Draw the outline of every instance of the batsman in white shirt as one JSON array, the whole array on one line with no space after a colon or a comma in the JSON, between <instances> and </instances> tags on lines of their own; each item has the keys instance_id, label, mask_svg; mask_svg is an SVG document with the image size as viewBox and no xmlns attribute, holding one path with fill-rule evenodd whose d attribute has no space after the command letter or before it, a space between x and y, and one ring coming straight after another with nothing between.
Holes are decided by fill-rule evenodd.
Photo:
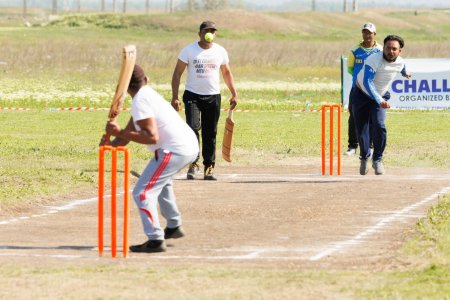
<instances>
[{"instance_id":1,"label":"batsman in white shirt","mask_svg":"<svg viewBox=\"0 0 450 300\"><path fill-rule=\"evenodd\" d=\"M145 252L149 253L166 251L165 239L182 237L184 233L181 227L181 216L177 206L173 186L173 176L181 169L195 161L199 151L197 139L193 131L165 99L147 84L148 79L140 65L135 65L128 89L128 93L132 96L132 102L131 117L126 127L123 129L114 121L106 123L106 133L116 137L111 143L112 146L122 146L127 144L131 141L145 145L154 155L139 178L133 190L133 198L137 205L145 233L148 239L145 243L129 247L132 252ZM167 221L167 227L163 230L160 224L157 207L159 203L161 214Z\"/></svg>"}]
</instances>

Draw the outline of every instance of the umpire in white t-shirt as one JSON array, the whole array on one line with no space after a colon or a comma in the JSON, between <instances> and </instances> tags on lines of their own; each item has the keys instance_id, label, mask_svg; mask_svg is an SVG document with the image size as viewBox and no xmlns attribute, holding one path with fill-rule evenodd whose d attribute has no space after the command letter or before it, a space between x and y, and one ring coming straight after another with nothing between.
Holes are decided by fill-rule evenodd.
<instances>
[{"instance_id":1,"label":"umpire in white t-shirt","mask_svg":"<svg viewBox=\"0 0 450 300\"><path fill-rule=\"evenodd\" d=\"M183 100L185 108L186 121L195 133L200 144L199 130L201 130L202 151L204 170L204 180L214 180L218 179L214 176L217 125L220 115L221 102L220 87L220 73L222 73L223 78L231 94L230 105L230 109L234 109L237 104L237 94L232 73L229 64L228 52L221 46L213 42L216 36L217 28L215 23L211 21L205 21L201 23L198 34L199 40L188 45L180 52L177 63L174 70L172 80L172 105L178 112L181 108L181 103L178 96L181 77L187 66L188 71ZM200 154L194 163L190 164L187 175L187 179L194 179L199 169L198 161Z\"/></svg>"}]
</instances>

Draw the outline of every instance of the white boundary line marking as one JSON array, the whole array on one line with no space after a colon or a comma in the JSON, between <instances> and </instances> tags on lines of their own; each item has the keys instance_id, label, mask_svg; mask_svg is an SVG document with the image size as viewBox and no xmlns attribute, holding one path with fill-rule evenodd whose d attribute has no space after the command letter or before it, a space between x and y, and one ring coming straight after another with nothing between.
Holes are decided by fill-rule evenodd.
<instances>
[{"instance_id":1,"label":"white boundary line marking","mask_svg":"<svg viewBox=\"0 0 450 300\"><path fill-rule=\"evenodd\" d=\"M425 174L407 175L388 175L378 176L372 175L362 176L358 174L356 175L350 175L334 176L327 175L323 176L319 173L313 173L287 176L282 174L270 174L262 173L246 174L234 173L232 174L218 174L219 180L228 180L231 182L241 181L245 182L252 181L262 181L266 180L283 182L284 181L303 181L314 182L312 181L320 182L353 181L357 180L362 181L370 179L371 180L377 180L381 181L390 180L422 180L445 181L450 180L450 173L446 173L438 176ZM185 174L182 174L174 176L174 180L185 180L186 178Z\"/></svg>"},{"instance_id":2,"label":"white boundary line marking","mask_svg":"<svg viewBox=\"0 0 450 300\"><path fill-rule=\"evenodd\" d=\"M93 256L72 255L65 255L45 254L20 254L16 253L12 254L4 253L0 253L0 257L28 257L26 258L35 257L55 258L71 259L82 258L93 258Z\"/></svg>"},{"instance_id":3,"label":"white boundary line marking","mask_svg":"<svg viewBox=\"0 0 450 300\"><path fill-rule=\"evenodd\" d=\"M225 180L230 180L230 182L238 182L243 181L247 182L252 181L256 182L260 181L299 182L339 182L359 180L367 180L367 176L354 175L336 176L323 176L319 173L311 174L302 174L299 176L285 176L281 174L243 174L236 173L232 174L224 174L219 176ZM22 216L6 220L0 220L0 225L6 225L25 220L36 218L46 217L48 215L70 210L78 206L86 205L97 200L97 196L85 199L77 199L60 206L44 206L48 209L46 212L39 214L35 214L28 216ZM397 180L423 180L423 179L440 181L450 179L450 174L444 174L440 176L435 176L420 174L416 175L410 176L398 176L394 175L390 176L371 176L370 180L387 180L391 178ZM177 180L185 180L185 174L173 177ZM109 195L105 195L105 199L111 196ZM124 193L122 192L117 194L120 195Z\"/></svg>"},{"instance_id":4,"label":"white boundary line marking","mask_svg":"<svg viewBox=\"0 0 450 300\"><path fill-rule=\"evenodd\" d=\"M77 199L70 202L66 204L59 206L43 206L47 208L47 211L43 213L39 214L34 214L30 216L23 216L6 220L0 221L0 225L6 225L14 223L19 221L32 219L33 218L40 218L63 211L67 211L79 206L85 205L95 201L97 201L98 197L91 197L93 198L81 199ZM110 197L110 195L108 195L104 197Z\"/></svg>"},{"instance_id":5,"label":"white boundary line marking","mask_svg":"<svg viewBox=\"0 0 450 300\"><path fill-rule=\"evenodd\" d=\"M405 218L409 217L409 212L430 202L436 199L439 195L448 193L450 190L450 185L433 194L425 198L420 201L408 206L389 215L383 218L374 225L363 231L355 235L350 239L336 242L332 244L327 248L321 251L315 255L309 258L310 261L316 261L340 251L347 247L351 245L355 245L361 243L363 239L369 236L377 233L385 227L391 223L400 221Z\"/></svg>"},{"instance_id":6,"label":"white boundary line marking","mask_svg":"<svg viewBox=\"0 0 450 300\"><path fill-rule=\"evenodd\" d=\"M450 185L420 201L392 213L364 231L354 235L351 239L340 241L330 244L328 248L322 250L310 257L294 256L262 256L259 254L281 252L268 249L250 250L239 249L238 252L245 252L241 255L198 256L194 255L180 256L151 256L152 258L165 259L197 259L220 260L249 260L258 259L293 260L298 259L303 260L316 261L340 251L351 246L362 243L364 238L377 233L390 224L394 222L398 222L411 217L411 211L428 203L436 199L439 195L449 193L450 191ZM328 181L343 181L359 179L363 179L366 177L357 175L343 176L323 176L318 173L316 174L303 174L300 176L284 176L276 174L224 174L222 177L228 178L232 182L244 179L247 181L256 180L275 180L284 181L315 181L319 182ZM45 213L23 216L7 220L0 221L0 225L6 225L25 220L45 217L49 215L70 210L78 206L82 206L97 201L98 197L90 197L92 198L74 200L66 204L59 206L46 206L47 210ZM75 258L91 258L95 256L86 255L24 254L16 254L0 253L0 256L48 257L72 259ZM420 174L411 176L391 176L396 179L407 180L423 179L424 178L438 180L447 180L450 178L445 174L439 177L430 177ZM306 251L299 251L299 249L286 249L282 251L293 252L309 252L312 250ZM227 249L212 249L221 253ZM387 179L386 175L372 178ZM185 179L184 175L179 175L180 179ZM105 198L110 197L110 195L105 195Z\"/></svg>"},{"instance_id":7,"label":"white boundary line marking","mask_svg":"<svg viewBox=\"0 0 450 300\"><path fill-rule=\"evenodd\" d=\"M216 261L223 260L241 260L239 261L262 260L300 260L304 261L306 257L296 256L259 256L259 253L252 253L241 255L218 256L186 255L175 255L165 256L161 255L157 256L153 255L135 255L131 254L128 258L123 258L119 252L117 258L113 258L106 252L101 258L97 255L81 255L47 254L30 254L8 253L0 253L0 257L41 257L63 259L97 259L120 260L122 259L129 260L145 259L147 261L152 259L159 260L187 260L199 260L203 261L208 260Z\"/></svg>"}]
</instances>

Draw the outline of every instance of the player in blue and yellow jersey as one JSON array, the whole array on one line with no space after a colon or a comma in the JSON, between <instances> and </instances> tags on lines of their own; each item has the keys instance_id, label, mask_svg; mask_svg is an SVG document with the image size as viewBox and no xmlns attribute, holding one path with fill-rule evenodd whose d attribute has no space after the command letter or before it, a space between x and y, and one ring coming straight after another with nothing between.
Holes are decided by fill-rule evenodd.
<instances>
[{"instance_id":1,"label":"player in blue and yellow jersey","mask_svg":"<svg viewBox=\"0 0 450 300\"><path fill-rule=\"evenodd\" d=\"M370 55L374 53L382 51L382 46L375 41L376 32L376 28L374 24L370 23L367 23L362 26L362 41L351 50L348 59L347 68L348 66L348 71L352 76L352 89L355 87L357 75L362 68L364 64L365 59ZM349 156L354 155L358 146L358 142L355 124L353 119L351 97L350 98L348 108L350 113L348 121L348 149L345 153Z\"/></svg>"}]
</instances>

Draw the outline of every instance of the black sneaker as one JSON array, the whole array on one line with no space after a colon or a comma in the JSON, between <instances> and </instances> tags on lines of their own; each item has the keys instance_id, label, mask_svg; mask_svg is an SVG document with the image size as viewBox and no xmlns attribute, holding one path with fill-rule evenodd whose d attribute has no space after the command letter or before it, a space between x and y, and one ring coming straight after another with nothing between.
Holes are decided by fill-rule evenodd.
<instances>
[{"instance_id":1,"label":"black sneaker","mask_svg":"<svg viewBox=\"0 0 450 300\"><path fill-rule=\"evenodd\" d=\"M179 227L171 228L166 227L164 230L165 235L165 239L177 239L183 237L185 234L181 226L177 226Z\"/></svg>"},{"instance_id":2,"label":"black sneaker","mask_svg":"<svg viewBox=\"0 0 450 300\"><path fill-rule=\"evenodd\" d=\"M140 245L134 245L129 247L129 248L131 252L150 253L165 252L166 250L166 246L164 240L148 240L148 241Z\"/></svg>"},{"instance_id":3,"label":"black sneaker","mask_svg":"<svg viewBox=\"0 0 450 300\"><path fill-rule=\"evenodd\" d=\"M196 178L195 177L199 170L199 165L196 163L191 163L189 166L187 174L187 178L188 180L192 180Z\"/></svg>"},{"instance_id":4,"label":"black sneaker","mask_svg":"<svg viewBox=\"0 0 450 300\"><path fill-rule=\"evenodd\" d=\"M205 166L204 176L204 180L217 180L217 179L213 173L214 172L214 168L212 165L207 167Z\"/></svg>"},{"instance_id":5,"label":"black sneaker","mask_svg":"<svg viewBox=\"0 0 450 300\"><path fill-rule=\"evenodd\" d=\"M360 159L360 174L362 175L366 175L369 171L368 162L368 158L367 160L365 159Z\"/></svg>"}]
</instances>

